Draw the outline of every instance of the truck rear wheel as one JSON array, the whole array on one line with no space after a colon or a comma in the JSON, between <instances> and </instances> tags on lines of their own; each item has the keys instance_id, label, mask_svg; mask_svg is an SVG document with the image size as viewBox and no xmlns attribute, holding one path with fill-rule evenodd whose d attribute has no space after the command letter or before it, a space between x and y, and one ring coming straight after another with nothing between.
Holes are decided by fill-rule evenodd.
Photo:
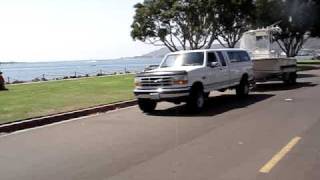
<instances>
[{"instance_id":1,"label":"truck rear wheel","mask_svg":"<svg viewBox=\"0 0 320 180\"><path fill-rule=\"evenodd\" d=\"M191 110L193 112L199 112L203 109L205 102L205 95L206 95L203 91L203 90L199 88L196 88L192 90L188 100L187 102L187 106L189 110Z\"/></svg>"},{"instance_id":2,"label":"truck rear wheel","mask_svg":"<svg viewBox=\"0 0 320 180\"><path fill-rule=\"evenodd\" d=\"M146 99L138 99L138 103L139 107L142 111L146 113L150 113L154 111L156 107L157 103L157 102L152 100Z\"/></svg>"},{"instance_id":3,"label":"truck rear wheel","mask_svg":"<svg viewBox=\"0 0 320 180\"><path fill-rule=\"evenodd\" d=\"M283 81L285 84L292 85L296 84L297 74L296 72L292 72L290 73L285 73L283 76Z\"/></svg>"},{"instance_id":4,"label":"truck rear wheel","mask_svg":"<svg viewBox=\"0 0 320 180\"><path fill-rule=\"evenodd\" d=\"M240 83L236 88L236 92L237 96L241 97L245 97L249 95L250 90L250 86L248 81L245 77L244 79L242 79Z\"/></svg>"}]
</instances>

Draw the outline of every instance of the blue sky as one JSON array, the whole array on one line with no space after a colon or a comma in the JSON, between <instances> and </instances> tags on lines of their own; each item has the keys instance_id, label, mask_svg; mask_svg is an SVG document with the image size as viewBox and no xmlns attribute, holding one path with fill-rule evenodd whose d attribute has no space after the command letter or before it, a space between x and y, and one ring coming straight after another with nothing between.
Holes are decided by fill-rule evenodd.
<instances>
[{"instance_id":1,"label":"blue sky","mask_svg":"<svg viewBox=\"0 0 320 180\"><path fill-rule=\"evenodd\" d=\"M41 61L64 60L95 59L106 59L123 57L140 55L159 48L139 42L134 42L130 36L130 25L132 22L134 11L133 5L143 0L121 0L117 1L111 0L0 0L0 61Z\"/></svg>"}]
</instances>

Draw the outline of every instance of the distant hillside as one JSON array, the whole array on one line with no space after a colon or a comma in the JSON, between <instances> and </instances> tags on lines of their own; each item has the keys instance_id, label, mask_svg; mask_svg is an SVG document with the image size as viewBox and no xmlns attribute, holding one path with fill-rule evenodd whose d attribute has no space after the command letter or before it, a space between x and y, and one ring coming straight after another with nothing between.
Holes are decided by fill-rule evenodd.
<instances>
[{"instance_id":1,"label":"distant hillside","mask_svg":"<svg viewBox=\"0 0 320 180\"><path fill-rule=\"evenodd\" d=\"M149 53L143 55L141 56L147 57L160 58L164 56L166 54L170 52L168 48L164 47L158 50L153 51Z\"/></svg>"},{"instance_id":2,"label":"distant hillside","mask_svg":"<svg viewBox=\"0 0 320 180\"><path fill-rule=\"evenodd\" d=\"M142 56L144 57L161 58L166 55L166 54L170 52L167 47L164 47L160 49L149 53ZM320 49L320 39L318 38L312 38L307 41L308 42L304 45L303 49L310 49L315 50ZM219 44L214 44L212 47L212 49L217 49L222 48L224 47ZM239 47L239 44L235 45L238 47Z\"/></svg>"},{"instance_id":3,"label":"distant hillside","mask_svg":"<svg viewBox=\"0 0 320 180\"><path fill-rule=\"evenodd\" d=\"M168 53L170 53L169 49L165 47L164 47L160 49L149 53L144 55L143 56L143 57L147 57L160 58L164 56ZM216 49L223 48L220 44L214 44L213 46L212 44L212 49Z\"/></svg>"},{"instance_id":4,"label":"distant hillside","mask_svg":"<svg viewBox=\"0 0 320 180\"><path fill-rule=\"evenodd\" d=\"M0 62L0 66L2 64L11 64L22 63L20 62Z\"/></svg>"}]
</instances>

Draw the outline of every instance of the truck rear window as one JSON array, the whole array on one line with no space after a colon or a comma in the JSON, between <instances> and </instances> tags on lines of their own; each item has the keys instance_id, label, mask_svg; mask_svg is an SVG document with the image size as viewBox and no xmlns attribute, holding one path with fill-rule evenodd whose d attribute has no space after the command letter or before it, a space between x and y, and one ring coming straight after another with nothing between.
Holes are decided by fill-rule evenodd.
<instances>
[{"instance_id":1,"label":"truck rear window","mask_svg":"<svg viewBox=\"0 0 320 180\"><path fill-rule=\"evenodd\" d=\"M230 62L245 62L250 61L250 58L247 52L243 51L229 51L231 52L227 52L228 56L229 56Z\"/></svg>"}]
</instances>

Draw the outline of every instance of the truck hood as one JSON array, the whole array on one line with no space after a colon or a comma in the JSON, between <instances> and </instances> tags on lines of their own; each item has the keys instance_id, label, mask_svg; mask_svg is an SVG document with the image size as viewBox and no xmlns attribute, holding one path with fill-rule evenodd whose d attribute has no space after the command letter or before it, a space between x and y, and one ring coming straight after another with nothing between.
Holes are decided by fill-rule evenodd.
<instances>
[{"instance_id":1,"label":"truck hood","mask_svg":"<svg viewBox=\"0 0 320 180\"><path fill-rule=\"evenodd\" d=\"M149 71L152 72L166 72L170 71L168 72L179 71L184 71L189 72L200 68L203 66L182 66L178 67L174 67L160 68L159 68Z\"/></svg>"},{"instance_id":2,"label":"truck hood","mask_svg":"<svg viewBox=\"0 0 320 180\"><path fill-rule=\"evenodd\" d=\"M180 67L173 67L163 68L159 68L152 70L144 72L142 72L136 75L138 77L158 76L177 75L187 75L188 73L188 72L201 68L201 66L184 66Z\"/></svg>"}]
</instances>

